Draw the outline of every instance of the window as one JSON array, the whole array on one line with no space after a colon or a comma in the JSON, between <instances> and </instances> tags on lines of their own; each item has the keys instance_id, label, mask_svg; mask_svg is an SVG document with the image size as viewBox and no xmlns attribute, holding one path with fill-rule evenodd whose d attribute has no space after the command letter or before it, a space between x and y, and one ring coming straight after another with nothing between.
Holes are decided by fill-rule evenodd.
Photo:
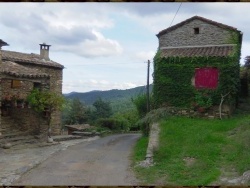
<instances>
[{"instance_id":1,"label":"window","mask_svg":"<svg viewBox=\"0 0 250 188\"><path fill-rule=\"evenodd\" d=\"M207 68L196 68L195 71L195 87L198 89L216 89L218 85L218 78L219 72L217 68L209 67L205 67Z\"/></svg>"},{"instance_id":2,"label":"window","mask_svg":"<svg viewBox=\"0 0 250 188\"><path fill-rule=\"evenodd\" d=\"M36 89L40 89L41 87L41 83L34 82L33 84L33 88Z\"/></svg>"},{"instance_id":3,"label":"window","mask_svg":"<svg viewBox=\"0 0 250 188\"><path fill-rule=\"evenodd\" d=\"M11 84L11 88L20 88L21 87L21 83L23 83L19 80L12 80Z\"/></svg>"},{"instance_id":4,"label":"window","mask_svg":"<svg viewBox=\"0 0 250 188\"><path fill-rule=\"evenodd\" d=\"M199 34L199 28L194 28L194 34Z\"/></svg>"}]
</instances>

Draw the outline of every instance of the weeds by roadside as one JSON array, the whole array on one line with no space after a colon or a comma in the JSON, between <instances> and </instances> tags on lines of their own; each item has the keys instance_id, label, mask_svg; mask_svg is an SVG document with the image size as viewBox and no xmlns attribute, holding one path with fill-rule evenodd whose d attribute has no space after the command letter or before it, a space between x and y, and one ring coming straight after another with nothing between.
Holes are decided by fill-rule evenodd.
<instances>
[{"instance_id":1,"label":"weeds by roadside","mask_svg":"<svg viewBox=\"0 0 250 188\"><path fill-rule=\"evenodd\" d=\"M240 175L247 170L250 170L250 152L249 148L250 140L250 115L237 115L236 117L224 120L215 120L193 119L182 117L170 117L166 120L161 122L160 143L159 150L155 153L154 158L155 166L146 168L136 166L134 169L138 177L147 185L186 185L190 186L195 185L210 185L215 182L219 183L220 176L229 175L226 172L234 171L236 173L228 173L233 176ZM147 146L147 138L142 137L135 147L134 156L134 163L144 160Z\"/></svg>"}]
</instances>

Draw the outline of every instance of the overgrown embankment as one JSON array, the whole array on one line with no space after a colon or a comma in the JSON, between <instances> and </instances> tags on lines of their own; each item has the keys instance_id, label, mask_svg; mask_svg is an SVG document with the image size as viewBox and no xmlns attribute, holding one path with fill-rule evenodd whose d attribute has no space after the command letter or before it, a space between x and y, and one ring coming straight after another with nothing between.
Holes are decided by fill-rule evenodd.
<instances>
[{"instance_id":1,"label":"overgrown embankment","mask_svg":"<svg viewBox=\"0 0 250 188\"><path fill-rule=\"evenodd\" d=\"M250 170L250 135L250 115L239 115L232 118L224 120L216 120L194 119L183 117L169 117L160 123L160 137L159 150L155 152L154 157L155 166L144 168L136 165L136 163L145 159L148 139L147 137L142 137L136 145L133 158L135 167L134 169L139 178L146 184L169 185L199 185L224 184L229 183L221 181L225 176L228 179L233 179L242 175L245 171Z\"/></svg>"}]
</instances>

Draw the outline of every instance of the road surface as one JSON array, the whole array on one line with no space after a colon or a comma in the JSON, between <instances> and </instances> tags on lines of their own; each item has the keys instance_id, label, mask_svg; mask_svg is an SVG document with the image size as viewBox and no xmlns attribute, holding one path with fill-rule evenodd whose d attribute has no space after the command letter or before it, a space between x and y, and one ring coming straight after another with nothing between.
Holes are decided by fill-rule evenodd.
<instances>
[{"instance_id":1,"label":"road surface","mask_svg":"<svg viewBox=\"0 0 250 188\"><path fill-rule=\"evenodd\" d=\"M135 143L140 136L140 134L121 134L117 135L112 135L90 142L77 144L55 154L44 162L24 175L11 185L50 185L110 185L135 185L139 183L134 176L130 168L130 162L129 158L133 147Z\"/></svg>"}]
</instances>

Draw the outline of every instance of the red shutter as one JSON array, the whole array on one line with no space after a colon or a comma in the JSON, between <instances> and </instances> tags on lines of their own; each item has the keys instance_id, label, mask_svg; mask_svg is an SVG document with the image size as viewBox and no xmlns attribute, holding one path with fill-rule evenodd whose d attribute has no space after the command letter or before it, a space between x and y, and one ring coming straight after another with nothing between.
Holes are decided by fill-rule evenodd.
<instances>
[{"instance_id":1,"label":"red shutter","mask_svg":"<svg viewBox=\"0 0 250 188\"><path fill-rule=\"evenodd\" d=\"M195 87L198 89L206 88L211 89L216 89L218 84L218 69L216 68L197 68L195 71Z\"/></svg>"}]
</instances>

